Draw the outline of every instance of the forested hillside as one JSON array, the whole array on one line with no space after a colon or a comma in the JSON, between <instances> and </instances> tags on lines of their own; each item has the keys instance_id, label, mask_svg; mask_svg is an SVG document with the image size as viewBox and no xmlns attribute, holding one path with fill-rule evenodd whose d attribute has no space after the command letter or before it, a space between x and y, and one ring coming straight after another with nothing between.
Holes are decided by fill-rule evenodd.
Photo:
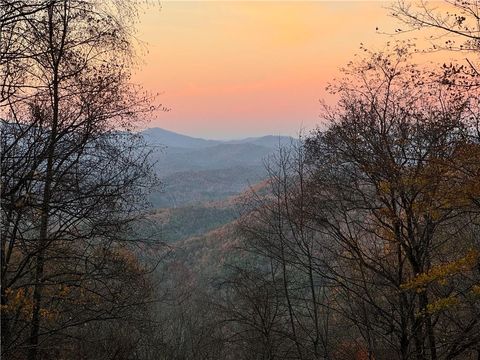
<instances>
[{"instance_id":1,"label":"forested hillside","mask_svg":"<svg viewBox=\"0 0 480 360\"><path fill-rule=\"evenodd\" d=\"M137 39L138 15L150 2L79 0L0 0L1 233L1 358L14 360L85 359L118 360L480 360L480 2L476 0L448 0L437 3L396 1L385 6L398 26L381 50L362 46L327 87L329 100L319 104L319 125L297 138L271 135L235 140L209 140L146 126L149 118L166 116L171 110L133 80L144 44ZM203 87L216 90L215 98L232 95L222 109L237 105L236 91L273 92L282 80L268 81L254 71L228 86L188 83L181 97L189 94L206 101ZM294 56L312 35L295 14L283 18L273 11L266 19L282 24L268 44L262 43L271 63L281 42ZM251 29L231 27L227 20L213 17L181 27L179 37L189 38L211 22L220 21L233 46L227 54L228 63L241 55L230 37ZM267 3L236 3L251 28ZM219 69L192 64L192 68L208 78ZM349 5L331 3L325 9L346 9ZM296 87L283 99L304 94ZM229 2L212 4L226 13ZM339 18L339 28L357 31ZM282 112L289 107L272 95ZM190 4L196 12L205 4L198 2ZM283 11L298 3L279 4ZM266 41L262 31L253 40ZM298 66L289 70L300 79ZM423 34L424 42L410 34ZM193 16L181 7L182 16ZM248 57L249 68L256 63Z\"/></svg>"},{"instance_id":2,"label":"forested hillside","mask_svg":"<svg viewBox=\"0 0 480 360\"><path fill-rule=\"evenodd\" d=\"M156 171L162 183L163 187L152 193L150 197L153 207L176 207L201 203L205 201L219 200L236 195L246 190L251 186L265 179L267 175L264 162L282 146L294 143L295 139L285 136L268 136L227 141L206 140L198 138L194 138L157 128L142 131L146 144L154 150L150 159L155 165Z\"/></svg>"}]
</instances>

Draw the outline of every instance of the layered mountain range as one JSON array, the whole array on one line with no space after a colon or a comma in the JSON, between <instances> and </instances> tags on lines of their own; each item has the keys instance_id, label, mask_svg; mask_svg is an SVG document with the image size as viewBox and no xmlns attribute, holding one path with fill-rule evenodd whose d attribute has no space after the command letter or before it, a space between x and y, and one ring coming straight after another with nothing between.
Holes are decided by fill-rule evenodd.
<instances>
[{"instance_id":1,"label":"layered mountain range","mask_svg":"<svg viewBox=\"0 0 480 360\"><path fill-rule=\"evenodd\" d=\"M172 208L197 205L207 201L220 200L239 194L267 177L265 163L271 155L281 146L287 145L294 141L293 137L272 135L225 141L201 139L180 134L159 128L149 128L142 133L147 144L155 149L152 158L155 163L156 171L162 183L162 188L151 195L151 201L154 208Z\"/></svg>"}]
</instances>

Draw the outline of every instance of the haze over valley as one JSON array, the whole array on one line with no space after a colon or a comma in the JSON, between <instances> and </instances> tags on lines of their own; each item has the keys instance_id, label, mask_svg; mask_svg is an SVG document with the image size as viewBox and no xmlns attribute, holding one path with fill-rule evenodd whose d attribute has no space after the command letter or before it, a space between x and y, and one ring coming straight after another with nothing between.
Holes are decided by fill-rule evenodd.
<instances>
[{"instance_id":1,"label":"haze over valley","mask_svg":"<svg viewBox=\"0 0 480 360\"><path fill-rule=\"evenodd\" d=\"M202 202L225 199L247 190L249 186L253 185L265 179L268 175L265 166L269 156L275 153L282 146L294 144L297 140L291 137L269 135L229 141L208 140L186 136L159 128L151 128L142 132L147 145L155 149L151 159L155 164L156 172L162 183L162 191L157 191L150 196L153 207L177 207L202 203Z\"/></svg>"}]
</instances>

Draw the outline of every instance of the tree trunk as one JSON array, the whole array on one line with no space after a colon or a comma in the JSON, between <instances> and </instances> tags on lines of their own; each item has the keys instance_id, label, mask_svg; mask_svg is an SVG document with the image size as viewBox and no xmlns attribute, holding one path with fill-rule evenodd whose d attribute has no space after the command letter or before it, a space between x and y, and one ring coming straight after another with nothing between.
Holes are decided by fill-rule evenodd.
<instances>
[{"instance_id":1,"label":"tree trunk","mask_svg":"<svg viewBox=\"0 0 480 360\"><path fill-rule=\"evenodd\" d=\"M53 41L54 34L53 15L53 3L48 11L49 19L49 44L52 60L52 70L53 74L52 85L52 120L47 155L47 163L45 184L41 209L41 219L35 271L35 277L33 297L33 305L31 327L29 345L28 360L36 360L38 355L39 334L40 326L40 315L44 282L44 270L45 252L49 243L49 233L48 235L50 205L52 193L51 194L54 172L54 161L57 132L59 117L59 64L62 54L62 44L58 50Z\"/></svg>"}]
</instances>

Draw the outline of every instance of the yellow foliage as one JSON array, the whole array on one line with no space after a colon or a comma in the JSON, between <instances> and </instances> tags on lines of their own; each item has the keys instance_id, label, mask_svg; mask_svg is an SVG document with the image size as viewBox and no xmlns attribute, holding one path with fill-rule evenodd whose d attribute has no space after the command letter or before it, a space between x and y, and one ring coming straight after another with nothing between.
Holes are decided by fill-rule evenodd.
<instances>
[{"instance_id":1,"label":"yellow foliage","mask_svg":"<svg viewBox=\"0 0 480 360\"><path fill-rule=\"evenodd\" d=\"M448 297L439 299L427 305L427 311L432 314L433 313L439 312L447 309L459 304L459 302L460 302L458 298L454 296L450 296Z\"/></svg>"},{"instance_id":2,"label":"yellow foliage","mask_svg":"<svg viewBox=\"0 0 480 360\"><path fill-rule=\"evenodd\" d=\"M5 305L0 306L2 312L10 314L17 314L23 319L28 320L32 317L33 311L33 304L32 293L31 289L27 288L21 288L17 289L7 288L5 292L7 300ZM45 308L41 308L39 311L40 317L48 321L54 320L58 314L55 312Z\"/></svg>"},{"instance_id":3,"label":"yellow foliage","mask_svg":"<svg viewBox=\"0 0 480 360\"><path fill-rule=\"evenodd\" d=\"M42 308L39 310L40 316L41 318L48 321L52 321L56 319L58 315L59 314L55 311L50 310L48 309Z\"/></svg>"},{"instance_id":4,"label":"yellow foliage","mask_svg":"<svg viewBox=\"0 0 480 360\"><path fill-rule=\"evenodd\" d=\"M66 297L71 291L70 287L66 285L61 285L59 291L58 296L61 297Z\"/></svg>"},{"instance_id":5,"label":"yellow foliage","mask_svg":"<svg viewBox=\"0 0 480 360\"><path fill-rule=\"evenodd\" d=\"M446 279L451 276L459 273L469 271L477 264L480 254L476 249L470 249L465 256L452 262L435 266L425 273L419 274L401 286L404 289L415 289L421 292L429 284L436 281L440 284L446 284Z\"/></svg>"},{"instance_id":6,"label":"yellow foliage","mask_svg":"<svg viewBox=\"0 0 480 360\"><path fill-rule=\"evenodd\" d=\"M7 313L17 313L23 318L30 318L33 310L33 302L31 296L31 292L29 289L21 288L17 289L7 288L5 291L6 297L7 299L6 304L1 306L1 310Z\"/></svg>"},{"instance_id":7,"label":"yellow foliage","mask_svg":"<svg viewBox=\"0 0 480 360\"><path fill-rule=\"evenodd\" d=\"M378 189L381 194L386 194L390 193L392 186L391 188L391 183L387 181L380 181L378 185Z\"/></svg>"}]
</instances>

